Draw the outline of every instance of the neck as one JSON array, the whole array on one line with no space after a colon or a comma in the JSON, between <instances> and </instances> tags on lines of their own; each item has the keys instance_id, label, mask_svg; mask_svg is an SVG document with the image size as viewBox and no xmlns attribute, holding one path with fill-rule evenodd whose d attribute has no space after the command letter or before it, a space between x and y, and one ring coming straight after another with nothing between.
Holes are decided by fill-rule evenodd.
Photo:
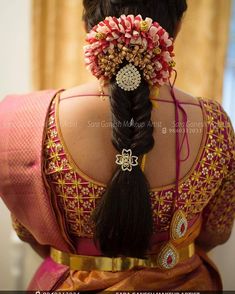
<instances>
[{"instance_id":1,"label":"neck","mask_svg":"<svg viewBox=\"0 0 235 294\"><path fill-rule=\"evenodd\" d=\"M161 97L164 98L168 96L169 95L171 86L170 87L170 82L168 81L167 83L159 88L159 93L156 97L156 99ZM109 96L110 92L110 83L108 82L106 82L103 87L103 91L105 95ZM100 87L99 82L100 81L97 81L98 83L97 87Z\"/></svg>"}]
</instances>

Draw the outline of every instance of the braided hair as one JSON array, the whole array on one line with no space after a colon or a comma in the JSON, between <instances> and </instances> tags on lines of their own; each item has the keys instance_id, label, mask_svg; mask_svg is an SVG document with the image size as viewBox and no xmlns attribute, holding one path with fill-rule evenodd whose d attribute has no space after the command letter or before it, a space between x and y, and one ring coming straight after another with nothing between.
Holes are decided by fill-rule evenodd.
<instances>
[{"instance_id":1,"label":"braided hair","mask_svg":"<svg viewBox=\"0 0 235 294\"><path fill-rule=\"evenodd\" d=\"M107 185L106 189L93 212L92 217L94 224L94 241L104 255L114 257L122 255L132 257L143 258L150 246L150 240L153 233L153 221L151 203L149 195L150 185L139 165L133 167L131 172L123 171L118 164L116 169ZM149 86L143 77L143 72L142 74L140 86L136 90L129 92L125 91L119 87L114 76L110 82L110 100L112 115L112 144L120 154L123 149L131 149L133 154L139 157L150 151L154 147L153 126L151 119L152 104L149 98L150 93ZM83 0L84 8L84 13L83 18L86 24L88 30L101 21L107 16L114 16L118 17L122 14L132 14L136 15L140 14L144 17L150 17L155 20L173 36L177 25L187 7L186 0L140 0L136 1L108 0ZM125 61L120 68L126 65Z\"/></svg>"}]
</instances>

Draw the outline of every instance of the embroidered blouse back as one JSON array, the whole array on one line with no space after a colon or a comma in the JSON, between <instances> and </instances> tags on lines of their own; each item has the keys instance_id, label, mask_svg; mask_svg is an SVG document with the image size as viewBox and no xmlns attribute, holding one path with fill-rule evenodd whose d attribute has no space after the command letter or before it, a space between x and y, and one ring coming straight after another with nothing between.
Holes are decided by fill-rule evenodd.
<instances>
[{"instance_id":1,"label":"embroidered blouse back","mask_svg":"<svg viewBox=\"0 0 235 294\"><path fill-rule=\"evenodd\" d=\"M228 191L235 190L235 185L233 181L229 182L230 175L229 170L234 170L234 135L231 128L231 123L225 113L221 108L220 104L213 100L207 100L202 98L198 98L203 111L204 121L203 133L199 150L193 164L188 172L178 181L179 193L177 206L185 212L189 225L203 210L204 218L204 225L213 230L222 231L229 229L233 221L235 210L234 197L226 198ZM47 132L46 139L44 143L44 172L52 190L56 201L63 216L63 219L67 226L69 234L73 238L85 237L89 238L93 238L93 225L90 221L91 214L106 188L105 184L95 180L85 174L77 165L69 152L62 135L58 119L58 112L59 94L53 100L50 107L47 125ZM168 232L172 216L175 193L175 183L172 184L150 189L149 194L151 199L154 223L154 232ZM226 187L222 188L222 182L227 176ZM226 200L226 205L219 209L218 206Z\"/></svg>"}]
</instances>

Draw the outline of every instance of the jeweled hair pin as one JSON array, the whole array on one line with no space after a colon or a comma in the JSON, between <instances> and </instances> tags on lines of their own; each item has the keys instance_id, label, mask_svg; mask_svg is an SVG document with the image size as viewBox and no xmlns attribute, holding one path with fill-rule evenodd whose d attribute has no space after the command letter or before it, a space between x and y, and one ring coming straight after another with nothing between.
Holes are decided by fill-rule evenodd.
<instances>
[{"instance_id":1,"label":"jeweled hair pin","mask_svg":"<svg viewBox=\"0 0 235 294\"><path fill-rule=\"evenodd\" d=\"M122 68L121 69L117 74L116 79L118 86L124 90L125 91L132 91L136 90L139 86L141 82L141 76L139 71L138 70L135 66L131 64L128 64Z\"/></svg>"},{"instance_id":2,"label":"jeweled hair pin","mask_svg":"<svg viewBox=\"0 0 235 294\"><path fill-rule=\"evenodd\" d=\"M115 163L119 165L121 165L121 169L124 171L128 171L131 172L133 166L137 166L138 164L138 157L132 155L132 150L130 149L123 149L122 152L122 154L118 154L116 155L116 159Z\"/></svg>"}]
</instances>

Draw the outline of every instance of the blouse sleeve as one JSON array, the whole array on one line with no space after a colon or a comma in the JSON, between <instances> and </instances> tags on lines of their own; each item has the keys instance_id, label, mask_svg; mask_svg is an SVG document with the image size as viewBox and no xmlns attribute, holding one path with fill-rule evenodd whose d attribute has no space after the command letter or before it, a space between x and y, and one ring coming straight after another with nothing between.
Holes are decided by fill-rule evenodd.
<instances>
[{"instance_id":1,"label":"blouse sleeve","mask_svg":"<svg viewBox=\"0 0 235 294\"><path fill-rule=\"evenodd\" d=\"M227 173L222 180L221 184L205 208L203 212L203 230L208 231L219 236L229 236L232 230L233 225L235 216L235 136L233 127L231 121L229 117L221 105L220 106L221 110L226 119L225 122L227 129L227 139L230 157Z\"/></svg>"}]
</instances>

